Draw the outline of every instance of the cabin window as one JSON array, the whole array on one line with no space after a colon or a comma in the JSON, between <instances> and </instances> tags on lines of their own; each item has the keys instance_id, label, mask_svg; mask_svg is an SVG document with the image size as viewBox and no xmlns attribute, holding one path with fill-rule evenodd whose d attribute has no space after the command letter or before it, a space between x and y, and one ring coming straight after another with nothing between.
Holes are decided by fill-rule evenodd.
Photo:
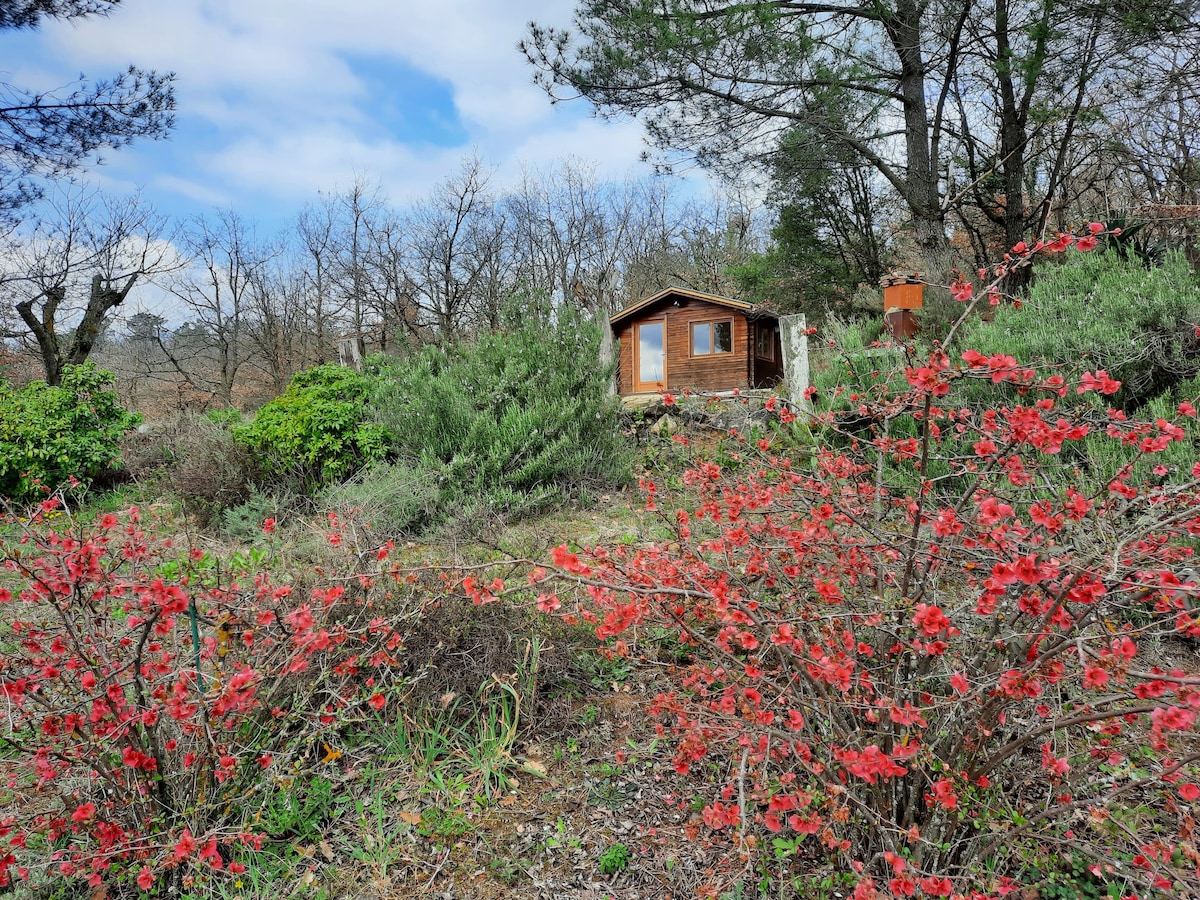
<instances>
[{"instance_id":1,"label":"cabin window","mask_svg":"<svg viewBox=\"0 0 1200 900\"><path fill-rule=\"evenodd\" d=\"M756 356L763 359L773 360L775 357L774 329L760 323L756 328Z\"/></svg>"},{"instance_id":2,"label":"cabin window","mask_svg":"<svg viewBox=\"0 0 1200 900\"><path fill-rule=\"evenodd\" d=\"M733 324L731 319L724 321L691 323L691 355L698 356L726 353L731 353L733 348Z\"/></svg>"}]
</instances>

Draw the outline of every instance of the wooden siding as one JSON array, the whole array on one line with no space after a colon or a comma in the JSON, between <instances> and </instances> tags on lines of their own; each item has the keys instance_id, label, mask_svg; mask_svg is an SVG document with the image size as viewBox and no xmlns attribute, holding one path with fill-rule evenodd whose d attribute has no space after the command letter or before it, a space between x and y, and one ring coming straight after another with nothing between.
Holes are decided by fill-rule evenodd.
<instances>
[{"instance_id":1,"label":"wooden siding","mask_svg":"<svg viewBox=\"0 0 1200 900\"><path fill-rule=\"evenodd\" d=\"M627 321L619 327L616 333L618 348L617 391L621 394L627 394L632 393L633 357L633 321Z\"/></svg>"},{"instance_id":2,"label":"wooden siding","mask_svg":"<svg viewBox=\"0 0 1200 900\"><path fill-rule=\"evenodd\" d=\"M773 387L782 380L783 374L781 336L777 320L761 319L751 323L754 333L759 329L766 329L770 331L774 350L774 359L769 359L757 356L756 333L751 336L750 347L753 358L753 369L752 378L754 387L759 388Z\"/></svg>"},{"instance_id":3,"label":"wooden siding","mask_svg":"<svg viewBox=\"0 0 1200 900\"><path fill-rule=\"evenodd\" d=\"M748 353L749 330L747 320L740 312L704 301L688 299L679 307L669 307L666 311L667 378L669 387L673 389L685 387L705 391L717 391L749 388ZM732 322L732 352L707 354L698 356L691 356L691 325L696 322Z\"/></svg>"},{"instance_id":4,"label":"wooden siding","mask_svg":"<svg viewBox=\"0 0 1200 900\"><path fill-rule=\"evenodd\" d=\"M702 391L721 391L774 386L782 376L781 349L778 327L774 319L764 319L752 322L739 310L695 298L675 295L681 305L676 306L669 302L670 297L651 305L620 321L613 330L617 342L617 376L618 392L624 395L634 393L634 342L636 326L647 321L665 320L666 390L680 391L686 388ZM691 326L696 322L732 322L732 352L692 356L691 351ZM775 360L755 358L755 328L768 328L774 332Z\"/></svg>"}]
</instances>

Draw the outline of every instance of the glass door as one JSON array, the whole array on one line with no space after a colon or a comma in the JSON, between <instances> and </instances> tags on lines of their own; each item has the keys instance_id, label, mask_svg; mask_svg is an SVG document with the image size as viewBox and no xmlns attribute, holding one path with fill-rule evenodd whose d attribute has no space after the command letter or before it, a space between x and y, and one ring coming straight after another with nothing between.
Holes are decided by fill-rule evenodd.
<instances>
[{"instance_id":1,"label":"glass door","mask_svg":"<svg viewBox=\"0 0 1200 900\"><path fill-rule=\"evenodd\" d=\"M634 392L644 392L660 391L666 389L665 364L665 332L664 321L639 323L635 328L636 334L634 369Z\"/></svg>"}]
</instances>

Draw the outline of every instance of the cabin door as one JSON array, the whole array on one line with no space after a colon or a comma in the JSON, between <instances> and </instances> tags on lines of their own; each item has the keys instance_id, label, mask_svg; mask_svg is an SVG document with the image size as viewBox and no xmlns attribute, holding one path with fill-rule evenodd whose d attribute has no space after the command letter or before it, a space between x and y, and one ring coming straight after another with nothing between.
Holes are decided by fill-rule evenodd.
<instances>
[{"instance_id":1,"label":"cabin door","mask_svg":"<svg viewBox=\"0 0 1200 900\"><path fill-rule=\"evenodd\" d=\"M636 393L666 390L665 322L661 321L650 321L636 324L635 329L635 346L633 388Z\"/></svg>"}]
</instances>

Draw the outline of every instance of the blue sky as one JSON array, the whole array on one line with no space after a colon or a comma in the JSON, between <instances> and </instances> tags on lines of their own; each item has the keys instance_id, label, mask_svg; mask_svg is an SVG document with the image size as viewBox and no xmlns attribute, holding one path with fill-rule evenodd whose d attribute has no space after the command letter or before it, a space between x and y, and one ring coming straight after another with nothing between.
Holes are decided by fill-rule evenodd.
<instances>
[{"instance_id":1,"label":"blue sky","mask_svg":"<svg viewBox=\"0 0 1200 900\"><path fill-rule=\"evenodd\" d=\"M522 164L541 168L569 155L598 164L600 174L616 178L647 171L637 160L643 148L641 128L634 122L607 123L593 118L585 102L553 105L531 82L532 71L515 47L529 20L568 26L575 0L240 0L125 0L110 18L48 24L41 31L0 34L1 78L35 90L66 85L82 73L99 79L130 65L177 72L178 124L171 139L104 153L105 164L86 173L89 181L114 194L140 189L163 212L176 218L229 206L269 231L286 225L305 203L351 184L357 176L379 184L385 196L398 206L426 195L437 182L458 171L461 158L475 152L495 171L495 187L517 179Z\"/></svg>"}]
</instances>

